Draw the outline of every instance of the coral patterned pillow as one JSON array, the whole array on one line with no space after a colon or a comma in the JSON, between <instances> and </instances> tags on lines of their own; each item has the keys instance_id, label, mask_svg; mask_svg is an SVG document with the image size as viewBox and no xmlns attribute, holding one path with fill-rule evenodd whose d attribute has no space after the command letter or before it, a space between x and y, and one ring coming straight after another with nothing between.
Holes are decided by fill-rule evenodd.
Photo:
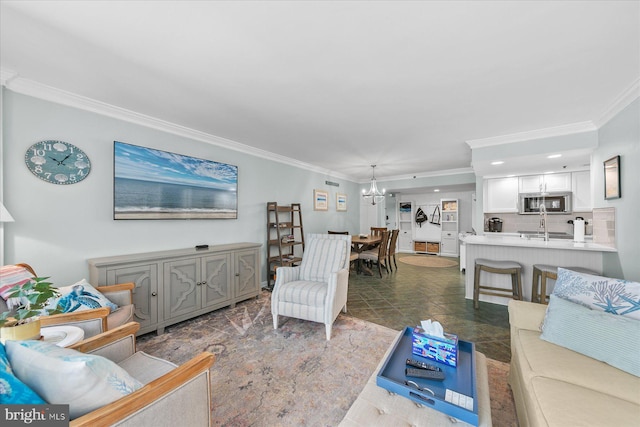
<instances>
[{"instance_id":1,"label":"coral patterned pillow","mask_svg":"<svg viewBox=\"0 0 640 427\"><path fill-rule=\"evenodd\" d=\"M558 297L584 306L594 310L602 311L616 315L627 316L634 319L640 320L640 283L618 279L581 273L558 267L558 277L552 294Z\"/></svg>"}]
</instances>

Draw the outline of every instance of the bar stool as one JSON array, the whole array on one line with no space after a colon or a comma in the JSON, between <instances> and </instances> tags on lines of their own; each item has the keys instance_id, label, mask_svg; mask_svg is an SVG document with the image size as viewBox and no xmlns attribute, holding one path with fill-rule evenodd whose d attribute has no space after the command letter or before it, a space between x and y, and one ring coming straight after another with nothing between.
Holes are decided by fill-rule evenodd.
<instances>
[{"instance_id":1,"label":"bar stool","mask_svg":"<svg viewBox=\"0 0 640 427\"><path fill-rule=\"evenodd\" d=\"M557 274L558 266L539 264L534 264L533 267L532 283L531 302L547 304L547 279L557 280ZM580 267L561 267L574 271L589 274L597 275L600 273ZM544 295L544 302L542 299L542 295Z\"/></svg>"},{"instance_id":2,"label":"bar stool","mask_svg":"<svg viewBox=\"0 0 640 427\"><path fill-rule=\"evenodd\" d=\"M478 310L479 304L479 295L482 294L505 297L510 297L517 300L522 300L522 294L521 275L522 267L519 263L512 261L500 261L478 258L475 262L474 289L474 308ZM489 286L484 286L480 285L480 276L482 270L490 273L503 274L507 274L511 275L512 285L512 289L510 292L508 289Z\"/></svg>"}]
</instances>

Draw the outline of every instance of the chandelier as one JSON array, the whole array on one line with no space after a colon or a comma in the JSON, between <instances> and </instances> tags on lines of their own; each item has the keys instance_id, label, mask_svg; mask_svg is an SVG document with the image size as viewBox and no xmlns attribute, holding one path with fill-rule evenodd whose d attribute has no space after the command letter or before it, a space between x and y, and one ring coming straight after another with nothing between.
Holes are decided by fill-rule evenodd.
<instances>
[{"instance_id":1,"label":"chandelier","mask_svg":"<svg viewBox=\"0 0 640 427\"><path fill-rule=\"evenodd\" d=\"M371 204L375 206L377 202L384 200L385 196L385 192L384 188L381 193L378 189L375 176L375 169L376 165L371 165L372 169L372 176L369 191L362 190L364 198L368 199L369 197L371 200Z\"/></svg>"}]
</instances>

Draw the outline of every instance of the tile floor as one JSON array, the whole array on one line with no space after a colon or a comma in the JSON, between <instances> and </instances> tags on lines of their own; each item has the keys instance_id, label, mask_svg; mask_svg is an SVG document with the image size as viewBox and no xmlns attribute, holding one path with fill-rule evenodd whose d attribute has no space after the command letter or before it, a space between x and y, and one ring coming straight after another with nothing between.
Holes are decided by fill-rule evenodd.
<instances>
[{"instance_id":1,"label":"tile floor","mask_svg":"<svg viewBox=\"0 0 640 427\"><path fill-rule=\"evenodd\" d=\"M462 340L475 342L476 349L490 358L505 362L510 362L510 342L507 306L481 302L478 310L474 310L472 300L466 300L464 296L464 287L465 273L460 272L459 267L435 268L412 266L398 261L398 269L389 274L384 273L381 280L375 267L373 277L352 272L349 281L349 290L347 306L348 313L356 317L398 330L419 324L420 320L432 319L441 322L446 332L456 333ZM398 259L409 254L396 254Z\"/></svg>"}]
</instances>

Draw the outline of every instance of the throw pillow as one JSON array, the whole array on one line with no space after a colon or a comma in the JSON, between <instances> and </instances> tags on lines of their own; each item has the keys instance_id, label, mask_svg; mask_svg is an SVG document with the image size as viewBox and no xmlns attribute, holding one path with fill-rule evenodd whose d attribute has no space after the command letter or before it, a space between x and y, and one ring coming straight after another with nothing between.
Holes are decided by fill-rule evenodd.
<instances>
[{"instance_id":1,"label":"throw pillow","mask_svg":"<svg viewBox=\"0 0 640 427\"><path fill-rule=\"evenodd\" d=\"M123 397L142 387L142 384L117 365L104 357L81 353L77 351L60 347L50 343L39 341L7 341L5 345L9 361L16 376L51 404L69 404L70 417L74 419Z\"/></svg>"},{"instance_id":2,"label":"throw pillow","mask_svg":"<svg viewBox=\"0 0 640 427\"><path fill-rule=\"evenodd\" d=\"M547 341L601 361L624 371L640 377L640 322L625 316L618 316L598 310L594 310L558 297L552 293L543 324L543 331L540 338Z\"/></svg>"},{"instance_id":3,"label":"throw pillow","mask_svg":"<svg viewBox=\"0 0 640 427\"><path fill-rule=\"evenodd\" d=\"M80 311L103 307L108 307L112 312L118 309L118 306L110 301L100 292L84 279L70 286L59 288L61 296L50 303L47 308L57 308L65 313L69 312Z\"/></svg>"},{"instance_id":4,"label":"throw pillow","mask_svg":"<svg viewBox=\"0 0 640 427\"><path fill-rule=\"evenodd\" d=\"M618 279L599 276L576 272L562 268L558 268L558 277L553 292L557 297L580 304L589 308L613 314L625 316L640 320L640 283Z\"/></svg>"},{"instance_id":5,"label":"throw pillow","mask_svg":"<svg viewBox=\"0 0 640 427\"><path fill-rule=\"evenodd\" d=\"M327 282L330 275L339 271L342 267L345 261L346 253L346 242L341 240L329 239L312 239L306 244L303 259L300 266L300 280L324 282Z\"/></svg>"},{"instance_id":6,"label":"throw pillow","mask_svg":"<svg viewBox=\"0 0 640 427\"><path fill-rule=\"evenodd\" d=\"M0 405L9 404L45 404L46 402L25 384L16 377L13 372L10 365L6 354L4 345L0 343Z\"/></svg>"}]
</instances>

